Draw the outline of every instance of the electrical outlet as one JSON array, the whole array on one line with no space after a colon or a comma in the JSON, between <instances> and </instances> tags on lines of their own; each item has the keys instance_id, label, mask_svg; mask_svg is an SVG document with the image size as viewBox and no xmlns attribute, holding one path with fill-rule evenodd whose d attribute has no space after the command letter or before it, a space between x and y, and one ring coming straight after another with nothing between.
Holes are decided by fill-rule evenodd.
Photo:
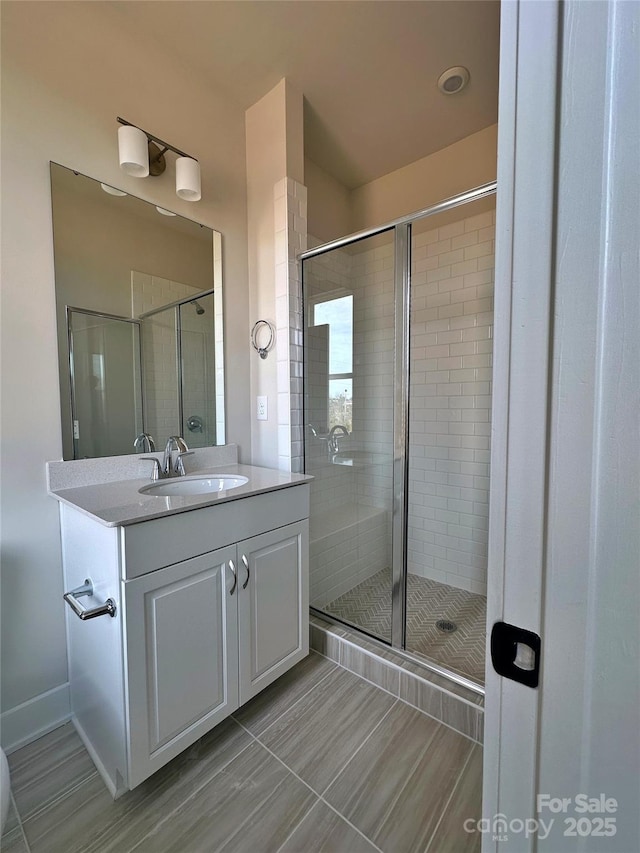
<instances>
[{"instance_id":1,"label":"electrical outlet","mask_svg":"<svg viewBox=\"0 0 640 853\"><path fill-rule=\"evenodd\" d=\"M256 416L258 420L268 420L268 400L267 396L257 396Z\"/></svg>"}]
</instances>

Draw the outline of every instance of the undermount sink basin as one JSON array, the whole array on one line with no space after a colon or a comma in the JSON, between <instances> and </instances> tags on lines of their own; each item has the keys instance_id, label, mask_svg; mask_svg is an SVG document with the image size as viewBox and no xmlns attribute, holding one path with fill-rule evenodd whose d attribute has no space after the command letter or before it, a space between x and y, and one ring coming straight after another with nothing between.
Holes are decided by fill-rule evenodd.
<instances>
[{"instance_id":1,"label":"undermount sink basin","mask_svg":"<svg viewBox=\"0 0 640 853\"><path fill-rule=\"evenodd\" d=\"M244 485L248 482L248 478L241 475L210 475L208 476L189 476L163 480L146 485L139 489L140 494L166 497L189 496L223 492Z\"/></svg>"}]
</instances>

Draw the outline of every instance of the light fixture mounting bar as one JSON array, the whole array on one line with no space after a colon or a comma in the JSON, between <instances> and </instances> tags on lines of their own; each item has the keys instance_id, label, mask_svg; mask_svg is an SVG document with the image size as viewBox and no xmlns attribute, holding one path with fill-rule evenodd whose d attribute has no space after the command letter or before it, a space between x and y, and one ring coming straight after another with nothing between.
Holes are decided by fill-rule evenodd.
<instances>
[{"instance_id":1,"label":"light fixture mounting bar","mask_svg":"<svg viewBox=\"0 0 640 853\"><path fill-rule=\"evenodd\" d=\"M181 157L186 157L198 162L196 158L191 155L186 153L164 141L154 135L132 123L120 117L117 117L117 121L121 124L127 126L135 127L146 135L148 140L154 142L164 148L165 151L169 150Z\"/></svg>"}]
</instances>

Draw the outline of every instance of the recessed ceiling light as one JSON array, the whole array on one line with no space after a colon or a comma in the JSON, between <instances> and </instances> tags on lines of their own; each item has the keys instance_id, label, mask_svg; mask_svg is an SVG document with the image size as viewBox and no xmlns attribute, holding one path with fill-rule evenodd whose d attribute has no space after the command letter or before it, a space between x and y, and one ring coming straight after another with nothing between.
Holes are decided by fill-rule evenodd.
<instances>
[{"instance_id":1,"label":"recessed ceiling light","mask_svg":"<svg viewBox=\"0 0 640 853\"><path fill-rule=\"evenodd\" d=\"M127 195L127 193L104 183L101 183L100 185L103 191L111 195L119 197L123 197Z\"/></svg>"},{"instance_id":2,"label":"recessed ceiling light","mask_svg":"<svg viewBox=\"0 0 640 853\"><path fill-rule=\"evenodd\" d=\"M166 216L170 216L172 217L177 215L175 213L163 208L156 206L156 210L161 214Z\"/></svg>"},{"instance_id":3,"label":"recessed ceiling light","mask_svg":"<svg viewBox=\"0 0 640 853\"><path fill-rule=\"evenodd\" d=\"M437 82L438 87L442 93L447 95L456 94L463 90L470 80L470 74L467 68L460 66L456 66L448 69L441 74Z\"/></svg>"}]
</instances>

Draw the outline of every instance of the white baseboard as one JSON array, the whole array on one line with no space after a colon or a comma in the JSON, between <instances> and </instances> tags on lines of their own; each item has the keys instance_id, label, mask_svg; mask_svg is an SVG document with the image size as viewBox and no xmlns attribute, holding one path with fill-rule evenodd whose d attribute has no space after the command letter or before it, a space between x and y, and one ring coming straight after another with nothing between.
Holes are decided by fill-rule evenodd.
<instances>
[{"instance_id":1,"label":"white baseboard","mask_svg":"<svg viewBox=\"0 0 640 853\"><path fill-rule=\"evenodd\" d=\"M71 717L69 684L68 682L35 697L3 713L0 718L0 741L4 751L8 754L33 741L67 722Z\"/></svg>"},{"instance_id":2,"label":"white baseboard","mask_svg":"<svg viewBox=\"0 0 640 853\"><path fill-rule=\"evenodd\" d=\"M98 772L114 800L130 789L122 785L118 787L107 771L103 763L76 717L72 714L71 720L78 734L95 765ZM121 778L119 772L116 775Z\"/></svg>"}]
</instances>

